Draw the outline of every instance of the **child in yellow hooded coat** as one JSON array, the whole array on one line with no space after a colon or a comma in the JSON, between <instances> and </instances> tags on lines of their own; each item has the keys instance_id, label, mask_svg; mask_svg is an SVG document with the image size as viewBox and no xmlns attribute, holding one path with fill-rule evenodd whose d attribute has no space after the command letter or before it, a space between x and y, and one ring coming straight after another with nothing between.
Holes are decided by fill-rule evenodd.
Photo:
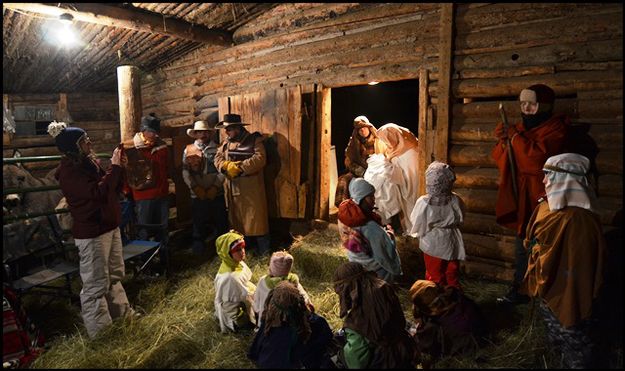
<instances>
[{"instance_id":1,"label":"child in yellow hooded coat","mask_svg":"<svg viewBox=\"0 0 625 371\"><path fill-rule=\"evenodd\" d=\"M245 257L245 244L243 235L232 230L218 237L216 241L216 251L222 262L214 280L215 294L215 315L219 321L221 332L236 331L242 328L252 328L255 324L255 318L253 310L253 298L256 287L251 281L252 273L250 269L244 261Z\"/></svg>"}]
</instances>

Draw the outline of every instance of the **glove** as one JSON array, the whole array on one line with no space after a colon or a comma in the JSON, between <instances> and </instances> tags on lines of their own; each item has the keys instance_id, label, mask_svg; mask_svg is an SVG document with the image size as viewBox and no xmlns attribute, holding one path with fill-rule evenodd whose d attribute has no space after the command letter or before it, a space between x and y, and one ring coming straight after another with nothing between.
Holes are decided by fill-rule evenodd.
<instances>
[{"instance_id":1,"label":"glove","mask_svg":"<svg viewBox=\"0 0 625 371\"><path fill-rule=\"evenodd\" d=\"M235 162L229 162L225 170L226 170L226 174L228 178L232 179L238 176L242 173L242 169L239 166L239 161Z\"/></svg>"},{"instance_id":2,"label":"glove","mask_svg":"<svg viewBox=\"0 0 625 371\"><path fill-rule=\"evenodd\" d=\"M206 197L205 189L199 186L195 186L194 188L193 186L193 191L197 197L201 199L205 199Z\"/></svg>"},{"instance_id":3,"label":"glove","mask_svg":"<svg viewBox=\"0 0 625 371\"><path fill-rule=\"evenodd\" d=\"M220 170L225 174L229 165L233 162L231 161L227 161L227 160L222 162L221 168Z\"/></svg>"},{"instance_id":4,"label":"glove","mask_svg":"<svg viewBox=\"0 0 625 371\"><path fill-rule=\"evenodd\" d=\"M205 197L209 200L213 200L216 196L219 190L219 188L215 186L210 186L205 192Z\"/></svg>"}]
</instances>

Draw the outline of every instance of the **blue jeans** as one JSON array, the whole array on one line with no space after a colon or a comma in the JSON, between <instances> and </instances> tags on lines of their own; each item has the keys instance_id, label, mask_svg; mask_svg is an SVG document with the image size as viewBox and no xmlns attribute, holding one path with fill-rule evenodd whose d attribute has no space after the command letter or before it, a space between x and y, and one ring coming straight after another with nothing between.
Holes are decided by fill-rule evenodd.
<instances>
[{"instance_id":1,"label":"blue jeans","mask_svg":"<svg viewBox=\"0 0 625 371\"><path fill-rule=\"evenodd\" d=\"M220 236L228 231L228 218L224 196L220 194L212 200L203 200L198 198L192 199L192 211L193 225L192 236L193 240L192 247L192 251L197 254L203 253L206 249L205 241L208 235L208 232L211 228L214 236ZM212 226L210 221L212 215Z\"/></svg>"},{"instance_id":2,"label":"blue jeans","mask_svg":"<svg viewBox=\"0 0 625 371\"><path fill-rule=\"evenodd\" d=\"M168 230L169 208L168 197L164 197L159 199L143 200L136 201L137 221L138 224L146 224L159 225L159 227L154 229L150 228L139 228L138 237L141 240L148 240L150 235L154 235L155 240L161 242L161 246L159 254L162 266L167 267L169 254L168 249L168 241L169 235Z\"/></svg>"}]
</instances>

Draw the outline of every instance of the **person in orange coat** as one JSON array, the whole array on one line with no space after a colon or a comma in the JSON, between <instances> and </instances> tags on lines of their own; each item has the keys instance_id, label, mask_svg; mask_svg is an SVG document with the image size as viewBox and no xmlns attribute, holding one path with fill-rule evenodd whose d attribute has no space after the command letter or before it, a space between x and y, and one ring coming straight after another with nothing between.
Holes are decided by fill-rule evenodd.
<instances>
[{"instance_id":1,"label":"person in orange coat","mask_svg":"<svg viewBox=\"0 0 625 371\"><path fill-rule=\"evenodd\" d=\"M517 304L529 301L528 297L519 293L518 290L527 268L527 255L523 246L526 228L531 215L538 204L538 199L545 193L542 168L546 160L552 156L563 153L570 119L562 114L553 114L555 95L554 91L546 85L538 84L522 90L519 97L522 120L504 130L503 123L497 125L495 132L498 141L491 153L499 170L499 182L496 206L496 219L497 223L516 232L515 251L515 271L512 286L506 295L498 299L499 302ZM514 193L511 168L508 155L508 138L513 155L518 195Z\"/></svg>"}]
</instances>

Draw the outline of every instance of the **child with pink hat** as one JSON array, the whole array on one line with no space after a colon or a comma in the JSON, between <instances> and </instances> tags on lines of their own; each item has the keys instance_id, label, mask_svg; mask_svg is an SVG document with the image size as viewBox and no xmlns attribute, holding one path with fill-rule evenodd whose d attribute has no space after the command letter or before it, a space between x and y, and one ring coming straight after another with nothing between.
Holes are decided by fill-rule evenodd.
<instances>
[{"instance_id":1,"label":"child with pink hat","mask_svg":"<svg viewBox=\"0 0 625 371\"><path fill-rule=\"evenodd\" d=\"M295 286L304 298L306 304L311 312L314 312L314 308L307 293L300 283L299 278L296 274L291 272L293 261L293 256L286 251L276 251L271 256L269 264L269 274L262 276L259 280L254 296L253 310L258 314L257 321L258 327L261 321L266 299L269 293L276 285L282 281L289 281Z\"/></svg>"}]
</instances>

